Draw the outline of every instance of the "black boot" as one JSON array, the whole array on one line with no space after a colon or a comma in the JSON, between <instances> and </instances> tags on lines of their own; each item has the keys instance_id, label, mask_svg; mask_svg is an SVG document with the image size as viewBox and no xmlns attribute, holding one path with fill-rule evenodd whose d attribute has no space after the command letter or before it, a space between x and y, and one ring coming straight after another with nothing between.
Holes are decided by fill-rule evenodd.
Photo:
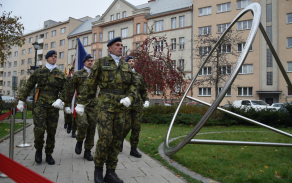
<instances>
[{"instance_id":1,"label":"black boot","mask_svg":"<svg viewBox=\"0 0 292 183\"><path fill-rule=\"evenodd\" d=\"M104 182L107 183L123 183L123 180L120 179L115 172L115 169L107 169L106 174L104 178Z\"/></svg>"},{"instance_id":2,"label":"black boot","mask_svg":"<svg viewBox=\"0 0 292 183\"><path fill-rule=\"evenodd\" d=\"M54 165L55 164L55 160L53 159L51 154L46 154L46 162L50 165Z\"/></svg>"},{"instance_id":3,"label":"black boot","mask_svg":"<svg viewBox=\"0 0 292 183\"><path fill-rule=\"evenodd\" d=\"M67 127L67 123L65 123L64 126L65 130Z\"/></svg>"},{"instance_id":4,"label":"black boot","mask_svg":"<svg viewBox=\"0 0 292 183\"><path fill-rule=\"evenodd\" d=\"M130 156L131 155L135 157L140 158L143 156L137 151L137 147L133 146L131 146Z\"/></svg>"},{"instance_id":5,"label":"black boot","mask_svg":"<svg viewBox=\"0 0 292 183\"><path fill-rule=\"evenodd\" d=\"M120 148L120 152L124 151L123 150L123 144L124 140L123 138L122 143Z\"/></svg>"},{"instance_id":6,"label":"black boot","mask_svg":"<svg viewBox=\"0 0 292 183\"><path fill-rule=\"evenodd\" d=\"M72 125L70 124L68 124L67 131L68 135L69 134L71 133L71 129Z\"/></svg>"},{"instance_id":7,"label":"black boot","mask_svg":"<svg viewBox=\"0 0 292 183\"><path fill-rule=\"evenodd\" d=\"M72 138L76 138L76 131L72 131Z\"/></svg>"},{"instance_id":8,"label":"black boot","mask_svg":"<svg viewBox=\"0 0 292 183\"><path fill-rule=\"evenodd\" d=\"M86 149L84 153L84 158L88 160L89 161L93 161L93 155L92 157L90 149Z\"/></svg>"},{"instance_id":9,"label":"black boot","mask_svg":"<svg viewBox=\"0 0 292 183\"><path fill-rule=\"evenodd\" d=\"M42 150L37 150L35 156L35 162L37 163L41 163L42 161Z\"/></svg>"},{"instance_id":10,"label":"black boot","mask_svg":"<svg viewBox=\"0 0 292 183\"><path fill-rule=\"evenodd\" d=\"M95 165L94 178L94 182L97 183L104 183L103 176L103 167L96 167Z\"/></svg>"},{"instance_id":11,"label":"black boot","mask_svg":"<svg viewBox=\"0 0 292 183\"><path fill-rule=\"evenodd\" d=\"M79 155L81 154L83 141L77 141L75 149L75 153Z\"/></svg>"}]
</instances>

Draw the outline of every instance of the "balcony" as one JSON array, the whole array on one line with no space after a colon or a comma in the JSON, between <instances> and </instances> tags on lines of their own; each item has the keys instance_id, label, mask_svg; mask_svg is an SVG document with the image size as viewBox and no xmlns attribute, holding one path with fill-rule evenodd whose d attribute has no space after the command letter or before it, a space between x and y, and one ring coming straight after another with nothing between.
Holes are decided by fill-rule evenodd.
<instances>
[{"instance_id":1,"label":"balcony","mask_svg":"<svg viewBox=\"0 0 292 183\"><path fill-rule=\"evenodd\" d=\"M38 42L40 44L44 42L44 40L45 39L42 38L38 39L37 43Z\"/></svg>"},{"instance_id":2,"label":"balcony","mask_svg":"<svg viewBox=\"0 0 292 183\"><path fill-rule=\"evenodd\" d=\"M3 80L3 77L0 77L0 80Z\"/></svg>"},{"instance_id":3,"label":"balcony","mask_svg":"<svg viewBox=\"0 0 292 183\"><path fill-rule=\"evenodd\" d=\"M41 50L37 50L37 53L38 55L43 54L43 49L39 49Z\"/></svg>"},{"instance_id":4,"label":"balcony","mask_svg":"<svg viewBox=\"0 0 292 183\"><path fill-rule=\"evenodd\" d=\"M2 71L4 71L4 67L1 67L0 69L0 73Z\"/></svg>"},{"instance_id":5,"label":"balcony","mask_svg":"<svg viewBox=\"0 0 292 183\"><path fill-rule=\"evenodd\" d=\"M0 86L0 90L3 90L3 86Z\"/></svg>"}]
</instances>

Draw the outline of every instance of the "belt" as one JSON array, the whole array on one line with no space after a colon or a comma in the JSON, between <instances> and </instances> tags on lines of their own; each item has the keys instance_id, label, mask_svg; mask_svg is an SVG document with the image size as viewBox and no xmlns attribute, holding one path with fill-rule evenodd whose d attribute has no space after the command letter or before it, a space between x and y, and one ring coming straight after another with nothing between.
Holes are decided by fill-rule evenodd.
<instances>
[{"instance_id":1,"label":"belt","mask_svg":"<svg viewBox=\"0 0 292 183\"><path fill-rule=\"evenodd\" d=\"M110 93L122 95L125 95L125 91L124 90L114 89L100 89L101 92Z\"/></svg>"},{"instance_id":2,"label":"belt","mask_svg":"<svg viewBox=\"0 0 292 183\"><path fill-rule=\"evenodd\" d=\"M96 95L94 94L90 94L92 95L87 95L87 99L97 98L96 97Z\"/></svg>"}]
</instances>

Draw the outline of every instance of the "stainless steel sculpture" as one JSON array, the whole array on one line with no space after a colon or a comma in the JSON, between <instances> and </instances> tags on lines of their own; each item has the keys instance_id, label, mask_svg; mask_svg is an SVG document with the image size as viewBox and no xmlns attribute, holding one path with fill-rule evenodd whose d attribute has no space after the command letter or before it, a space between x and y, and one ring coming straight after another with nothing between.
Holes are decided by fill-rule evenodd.
<instances>
[{"instance_id":1,"label":"stainless steel sculpture","mask_svg":"<svg viewBox=\"0 0 292 183\"><path fill-rule=\"evenodd\" d=\"M257 3L252 3L240 12L221 36L206 58L188 87L175 112L171 122L165 139L164 146L164 150L166 155L170 155L175 153L184 147L187 143L192 144L210 144L233 145L266 146L275 146L292 147L292 144L288 143L270 143L264 142L230 141L206 140L192 139L201 129L216 109L223 111L243 119L247 121L269 129L276 132L287 136L292 138L292 134L287 133L269 126L253 120L239 115L223 109L217 106L220 104L226 93L234 81L240 69L248 54L248 51L253 42L259 27L277 63L279 68L283 75L287 83L290 90L292 91L292 85L284 68L276 52L263 27L260 22L261 14L261 6ZM189 96L187 94L193 85L199 73L204 66L207 62L212 54L223 38L237 21L245 14L251 10L254 16L252 26L247 40L244 48L236 63L235 67L229 77L223 88L215 100L212 105L199 100ZM172 147L169 146L169 138L171 130L179 110L185 98L187 98L204 104L210 106L208 110L202 118L190 133L181 141L176 145Z\"/></svg>"}]
</instances>

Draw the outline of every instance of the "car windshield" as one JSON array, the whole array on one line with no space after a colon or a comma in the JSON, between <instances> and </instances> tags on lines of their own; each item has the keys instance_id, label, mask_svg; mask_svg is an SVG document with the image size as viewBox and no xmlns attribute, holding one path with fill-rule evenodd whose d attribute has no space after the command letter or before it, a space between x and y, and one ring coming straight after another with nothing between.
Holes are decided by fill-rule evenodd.
<instances>
[{"instance_id":1,"label":"car windshield","mask_svg":"<svg viewBox=\"0 0 292 183\"><path fill-rule=\"evenodd\" d=\"M251 101L253 105L267 105L267 103L263 101L259 101L261 100L257 101Z\"/></svg>"}]
</instances>

